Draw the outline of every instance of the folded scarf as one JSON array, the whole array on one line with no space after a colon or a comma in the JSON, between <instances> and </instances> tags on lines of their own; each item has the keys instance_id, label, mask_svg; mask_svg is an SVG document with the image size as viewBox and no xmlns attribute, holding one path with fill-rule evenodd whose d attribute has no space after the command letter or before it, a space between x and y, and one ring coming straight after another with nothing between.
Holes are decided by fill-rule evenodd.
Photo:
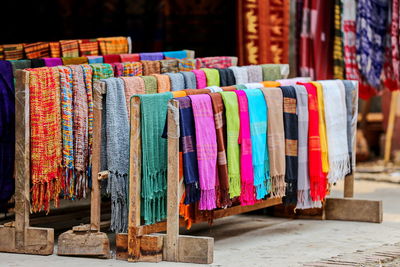
<instances>
[{"instance_id":1,"label":"folded scarf","mask_svg":"<svg viewBox=\"0 0 400 267\"><path fill-rule=\"evenodd\" d=\"M142 62L124 62L123 65L123 76L142 76L143 72Z\"/></svg>"},{"instance_id":2,"label":"folded scarf","mask_svg":"<svg viewBox=\"0 0 400 267\"><path fill-rule=\"evenodd\" d=\"M37 68L44 67L45 65L45 61L42 59L31 59L31 67L33 68Z\"/></svg>"},{"instance_id":3,"label":"folded scarf","mask_svg":"<svg viewBox=\"0 0 400 267\"><path fill-rule=\"evenodd\" d=\"M157 87L158 93L168 92L171 91L171 80L169 76L165 74L155 74L151 75L154 76L157 80Z\"/></svg>"},{"instance_id":4,"label":"folded scarf","mask_svg":"<svg viewBox=\"0 0 400 267\"><path fill-rule=\"evenodd\" d=\"M148 94L153 94L157 93L158 88L157 87L157 79L153 76L140 76L140 78L142 78L144 82L145 88L145 93Z\"/></svg>"},{"instance_id":5,"label":"folded scarf","mask_svg":"<svg viewBox=\"0 0 400 267\"><path fill-rule=\"evenodd\" d=\"M197 87L198 89L202 89L206 87L207 85L207 80L206 75L204 71L199 69L200 70L192 70L196 77L196 81Z\"/></svg>"},{"instance_id":6,"label":"folded scarf","mask_svg":"<svg viewBox=\"0 0 400 267\"><path fill-rule=\"evenodd\" d=\"M168 59L164 60L160 60L161 69L161 73L174 73L179 72L178 60L174 59Z\"/></svg>"},{"instance_id":7,"label":"folded scarf","mask_svg":"<svg viewBox=\"0 0 400 267\"><path fill-rule=\"evenodd\" d=\"M235 91L236 89L236 87L234 86L224 86L226 87L222 87L220 88L224 91Z\"/></svg>"},{"instance_id":8,"label":"folded scarf","mask_svg":"<svg viewBox=\"0 0 400 267\"><path fill-rule=\"evenodd\" d=\"M143 79L139 77L121 77L121 78L124 82L125 94L126 106L127 108L128 118L130 118L130 100L133 95L140 94L145 94L145 84Z\"/></svg>"},{"instance_id":9,"label":"folded scarf","mask_svg":"<svg viewBox=\"0 0 400 267\"><path fill-rule=\"evenodd\" d=\"M99 46L97 40L98 39L81 39L83 40L79 40L78 39L80 56L95 56L99 55Z\"/></svg>"},{"instance_id":10,"label":"folded scarf","mask_svg":"<svg viewBox=\"0 0 400 267\"><path fill-rule=\"evenodd\" d=\"M79 57L79 44L77 40L61 40L60 43L59 41L61 49L62 57Z\"/></svg>"},{"instance_id":11,"label":"folded scarf","mask_svg":"<svg viewBox=\"0 0 400 267\"><path fill-rule=\"evenodd\" d=\"M265 86L261 83L247 83L243 85L245 88L246 89L260 89L264 87Z\"/></svg>"},{"instance_id":12,"label":"folded scarf","mask_svg":"<svg viewBox=\"0 0 400 267\"><path fill-rule=\"evenodd\" d=\"M229 67L229 69L231 69L233 71L236 83L237 84L241 84L248 83L248 73L246 67L239 67L233 66L235 67Z\"/></svg>"},{"instance_id":13,"label":"folded scarf","mask_svg":"<svg viewBox=\"0 0 400 267\"><path fill-rule=\"evenodd\" d=\"M104 63L109 63L107 64L116 63L120 63L121 61L121 59L119 55L114 54L111 54L107 55L103 55L103 59Z\"/></svg>"},{"instance_id":14,"label":"folded scarf","mask_svg":"<svg viewBox=\"0 0 400 267\"><path fill-rule=\"evenodd\" d=\"M344 67L343 46L343 42L342 21L343 5L342 0L335 0L334 13L334 34L333 57L333 75L335 79L344 79Z\"/></svg>"},{"instance_id":15,"label":"folded scarf","mask_svg":"<svg viewBox=\"0 0 400 267\"><path fill-rule=\"evenodd\" d=\"M164 58L164 56L162 52L153 52L151 53L140 53L140 60L143 61L156 61L163 60Z\"/></svg>"},{"instance_id":16,"label":"folded scarf","mask_svg":"<svg viewBox=\"0 0 400 267\"><path fill-rule=\"evenodd\" d=\"M212 92L208 89L184 89L186 90L182 90L188 95L193 95L202 94L206 94Z\"/></svg>"},{"instance_id":17,"label":"folded scarf","mask_svg":"<svg viewBox=\"0 0 400 267\"><path fill-rule=\"evenodd\" d=\"M240 145L240 168L241 188L241 192L240 199L241 205L253 205L255 202L255 193L254 176L252 158L252 144L250 131L250 127L249 110L247 97L245 91L235 91L238 101L240 122L238 142ZM258 183L256 186L260 186Z\"/></svg>"},{"instance_id":18,"label":"folded scarf","mask_svg":"<svg viewBox=\"0 0 400 267\"><path fill-rule=\"evenodd\" d=\"M14 60L10 61L7 62L10 62L12 66L13 75L15 78L15 71L19 69L24 69L31 68L31 60Z\"/></svg>"},{"instance_id":19,"label":"folded scarf","mask_svg":"<svg viewBox=\"0 0 400 267\"><path fill-rule=\"evenodd\" d=\"M278 82L274 81L264 81L260 83L262 84L262 85L267 88L270 87L278 87L282 85Z\"/></svg>"},{"instance_id":20,"label":"folded scarf","mask_svg":"<svg viewBox=\"0 0 400 267\"><path fill-rule=\"evenodd\" d=\"M185 87L184 76L180 73L167 73L164 75L168 75L170 79L171 86L171 90L174 91L179 91L185 89Z\"/></svg>"},{"instance_id":21,"label":"folded scarf","mask_svg":"<svg viewBox=\"0 0 400 267\"><path fill-rule=\"evenodd\" d=\"M262 66L258 65L252 65L245 67L247 68L248 76L248 82L251 83L256 83L261 82L265 80L268 81L265 79L263 79L263 70Z\"/></svg>"},{"instance_id":22,"label":"folded scarf","mask_svg":"<svg viewBox=\"0 0 400 267\"><path fill-rule=\"evenodd\" d=\"M123 232L127 232L128 222L128 209L127 198L128 190L127 186L128 182L129 160L129 126L128 117L124 87L124 80L115 78L110 78L105 80L107 89L105 105L106 115L105 121L106 137L104 141L106 146L106 162L109 175L107 182L107 193L111 195L111 224L110 229L116 233Z\"/></svg>"},{"instance_id":23,"label":"folded scarf","mask_svg":"<svg viewBox=\"0 0 400 267\"><path fill-rule=\"evenodd\" d=\"M167 112L167 103L172 97L172 93L168 92L167 93L146 95L138 95L141 101L141 130L142 152L142 183L141 187L142 209L141 215L142 215L146 224L151 224L166 219L166 197L167 175L167 140L161 137L165 124Z\"/></svg>"},{"instance_id":24,"label":"folded scarf","mask_svg":"<svg viewBox=\"0 0 400 267\"><path fill-rule=\"evenodd\" d=\"M60 43L58 42L49 42L50 54L51 57L55 57L60 58L61 56L61 50Z\"/></svg>"},{"instance_id":25,"label":"folded scarf","mask_svg":"<svg viewBox=\"0 0 400 267\"><path fill-rule=\"evenodd\" d=\"M322 165L321 144L319 129L319 115L317 95L317 90L315 86L311 83L299 83L300 85L304 85L307 91L308 95L308 113L309 117L308 140L308 163L310 186L310 193L312 201L321 201L325 199L327 185L326 174L323 173Z\"/></svg>"},{"instance_id":26,"label":"folded scarf","mask_svg":"<svg viewBox=\"0 0 400 267\"><path fill-rule=\"evenodd\" d=\"M172 91L173 98L183 97L187 96L187 93L184 91Z\"/></svg>"},{"instance_id":27,"label":"folded scarf","mask_svg":"<svg viewBox=\"0 0 400 267\"><path fill-rule=\"evenodd\" d=\"M88 64L88 60L87 57L62 57L63 66L64 65L75 65L84 64Z\"/></svg>"},{"instance_id":28,"label":"folded scarf","mask_svg":"<svg viewBox=\"0 0 400 267\"><path fill-rule=\"evenodd\" d=\"M284 201L285 204L297 204L297 191L298 169L298 127L297 104L296 92L294 86L283 86L281 87L283 98L283 112L285 140L285 175L286 189Z\"/></svg>"},{"instance_id":29,"label":"folded scarf","mask_svg":"<svg viewBox=\"0 0 400 267\"><path fill-rule=\"evenodd\" d=\"M190 71L181 71L180 73L182 74L184 78L184 82L185 84L184 89L195 89L197 88L196 77L194 73Z\"/></svg>"},{"instance_id":30,"label":"folded scarf","mask_svg":"<svg viewBox=\"0 0 400 267\"><path fill-rule=\"evenodd\" d=\"M348 147L349 155L351 162L351 171L355 171L355 163L356 165L355 156L356 132L357 128L358 106L358 89L357 82L345 80L344 79L343 83L345 87L346 95L346 100L347 122L347 129Z\"/></svg>"},{"instance_id":31,"label":"folded scarf","mask_svg":"<svg viewBox=\"0 0 400 267\"><path fill-rule=\"evenodd\" d=\"M310 185L308 163L308 129L309 125L308 116L308 95L307 91L305 87L301 85L295 85L297 103L298 125L298 169L297 173L298 177L297 184L297 202L296 209L321 208L321 201L312 201L310 191Z\"/></svg>"},{"instance_id":32,"label":"folded scarf","mask_svg":"<svg viewBox=\"0 0 400 267\"><path fill-rule=\"evenodd\" d=\"M90 64L99 63L103 63L103 57L101 56L86 56L88 60L89 65Z\"/></svg>"},{"instance_id":33,"label":"folded scarf","mask_svg":"<svg viewBox=\"0 0 400 267\"><path fill-rule=\"evenodd\" d=\"M195 125L196 139L196 146L198 165L200 189L201 188L199 206L199 210L211 210L216 208L216 183L217 171L216 167L217 161L217 145L215 127L210 95L204 94L202 95L193 95L189 96L191 100Z\"/></svg>"},{"instance_id":34,"label":"folded scarf","mask_svg":"<svg viewBox=\"0 0 400 267\"><path fill-rule=\"evenodd\" d=\"M90 64L91 69L92 67L93 73L93 80L108 79L106 78L114 77L114 74L112 66L109 64L102 64L96 63L98 64Z\"/></svg>"},{"instance_id":35,"label":"folded scarf","mask_svg":"<svg viewBox=\"0 0 400 267\"><path fill-rule=\"evenodd\" d=\"M196 63L195 59L179 59L178 61L179 71L191 71L195 69L196 69Z\"/></svg>"},{"instance_id":36,"label":"folded scarf","mask_svg":"<svg viewBox=\"0 0 400 267\"><path fill-rule=\"evenodd\" d=\"M165 59L184 59L188 57L188 55L187 51L183 50L179 51L171 51L163 52Z\"/></svg>"},{"instance_id":37,"label":"folded scarf","mask_svg":"<svg viewBox=\"0 0 400 267\"><path fill-rule=\"evenodd\" d=\"M196 67L199 68L227 68L233 66L232 59L232 57L222 56L218 56L216 57L211 57L197 58L196 61Z\"/></svg>"},{"instance_id":38,"label":"folded scarf","mask_svg":"<svg viewBox=\"0 0 400 267\"><path fill-rule=\"evenodd\" d=\"M45 66L50 67L58 66L63 65L63 63L61 59L62 58L44 58L43 61L44 59Z\"/></svg>"},{"instance_id":39,"label":"folded scarf","mask_svg":"<svg viewBox=\"0 0 400 267\"><path fill-rule=\"evenodd\" d=\"M26 58L30 59L39 58L45 58L50 57L50 54L49 43L45 42L35 42L37 43L24 44L24 50Z\"/></svg>"},{"instance_id":40,"label":"folded scarf","mask_svg":"<svg viewBox=\"0 0 400 267\"><path fill-rule=\"evenodd\" d=\"M55 68L42 68L29 70L30 125L31 159L31 208L34 213L43 210L49 213L51 200L55 200L55 206L58 206L58 197L61 191L61 175L62 157L60 99L60 90L58 70Z\"/></svg>"},{"instance_id":41,"label":"folded scarf","mask_svg":"<svg viewBox=\"0 0 400 267\"><path fill-rule=\"evenodd\" d=\"M268 131L267 133L268 137L267 141L268 147L268 153L271 183L271 197L284 197L286 185L285 182L285 139L284 132L283 109L283 98L281 88L264 88L262 89L267 105L268 119L267 124Z\"/></svg>"},{"instance_id":42,"label":"folded scarf","mask_svg":"<svg viewBox=\"0 0 400 267\"><path fill-rule=\"evenodd\" d=\"M115 63L111 63L112 67L113 65L114 77L118 77L123 76L124 72L124 65L122 63L118 63L119 62Z\"/></svg>"},{"instance_id":43,"label":"folded scarf","mask_svg":"<svg viewBox=\"0 0 400 267\"><path fill-rule=\"evenodd\" d=\"M325 117L324 102L324 91L320 82L310 82L315 86L317 93L318 108L319 122L319 133L321 145L322 167L322 171L327 175L329 171L328 147L328 146Z\"/></svg>"},{"instance_id":44,"label":"folded scarf","mask_svg":"<svg viewBox=\"0 0 400 267\"><path fill-rule=\"evenodd\" d=\"M350 171L350 160L348 148L347 125L346 97L345 88L342 81L333 80L331 81L320 81L323 87L326 125L328 146L329 150L328 157L329 155L329 163L330 169L328 175L329 183L336 183L339 179L343 179Z\"/></svg>"},{"instance_id":45,"label":"folded scarf","mask_svg":"<svg viewBox=\"0 0 400 267\"><path fill-rule=\"evenodd\" d=\"M161 73L161 69L160 62L158 61L143 61L142 59L143 69L143 75L147 75L146 76L153 74L159 74Z\"/></svg>"},{"instance_id":46,"label":"folded scarf","mask_svg":"<svg viewBox=\"0 0 400 267\"><path fill-rule=\"evenodd\" d=\"M217 158L217 162L218 180L219 190L217 190L217 207L223 207L230 206L231 202L229 196L229 180L227 163L226 152L226 140L225 136L224 129L226 122L224 114L224 105L221 94L217 93L209 93L211 98L214 116L214 120L216 133L218 154Z\"/></svg>"},{"instance_id":47,"label":"folded scarf","mask_svg":"<svg viewBox=\"0 0 400 267\"><path fill-rule=\"evenodd\" d=\"M9 61L0 61L0 211L2 205L6 203L10 199L14 192L14 187L15 183L14 176L15 146L15 94L12 65Z\"/></svg>"},{"instance_id":48,"label":"folded scarf","mask_svg":"<svg viewBox=\"0 0 400 267\"><path fill-rule=\"evenodd\" d=\"M311 82L311 78L309 77L295 77L297 78L286 79L276 80L277 83L278 81L281 85L282 86L292 86L298 83L304 83Z\"/></svg>"},{"instance_id":49,"label":"folded scarf","mask_svg":"<svg viewBox=\"0 0 400 267\"><path fill-rule=\"evenodd\" d=\"M263 81L275 81L281 79L282 79L281 73L281 69L279 65L275 64L263 64L265 65L261 65L263 78Z\"/></svg>"},{"instance_id":50,"label":"folded scarf","mask_svg":"<svg viewBox=\"0 0 400 267\"><path fill-rule=\"evenodd\" d=\"M220 80L219 73L217 69L205 68L200 69L203 70L206 76L207 84L207 86L220 86Z\"/></svg>"},{"instance_id":51,"label":"folded scarf","mask_svg":"<svg viewBox=\"0 0 400 267\"><path fill-rule=\"evenodd\" d=\"M23 54L23 44L11 44L7 45L3 45L4 53L4 59L7 60L18 60L23 59L24 55Z\"/></svg>"},{"instance_id":52,"label":"folded scarf","mask_svg":"<svg viewBox=\"0 0 400 267\"><path fill-rule=\"evenodd\" d=\"M196 136L195 124L194 119L192 105L191 101L189 97L180 97L175 99L179 102L179 110L180 132L180 145L183 155L183 173L185 185L185 197L184 204L191 204L196 202L200 200L200 195L198 163L197 159Z\"/></svg>"},{"instance_id":53,"label":"folded scarf","mask_svg":"<svg viewBox=\"0 0 400 267\"><path fill-rule=\"evenodd\" d=\"M227 154L228 164L229 186L229 190L230 198L238 197L241 193L240 168L240 150L238 142L240 124L238 104L237 95L233 92L220 92L225 106L225 114L227 125Z\"/></svg>"},{"instance_id":54,"label":"folded scarf","mask_svg":"<svg viewBox=\"0 0 400 267\"><path fill-rule=\"evenodd\" d=\"M216 86L212 86L204 88L210 90L210 92L221 92L223 91L221 87Z\"/></svg>"},{"instance_id":55,"label":"folded scarf","mask_svg":"<svg viewBox=\"0 0 400 267\"><path fill-rule=\"evenodd\" d=\"M140 55L138 54L120 54L121 62L136 62L140 61Z\"/></svg>"},{"instance_id":56,"label":"folded scarf","mask_svg":"<svg viewBox=\"0 0 400 267\"><path fill-rule=\"evenodd\" d=\"M117 54L129 53L129 41L127 37L107 37L103 38L96 38L99 43L100 51L102 55Z\"/></svg>"},{"instance_id":57,"label":"folded scarf","mask_svg":"<svg viewBox=\"0 0 400 267\"><path fill-rule=\"evenodd\" d=\"M220 86L230 86L236 84L235 77L233 72L231 69L227 68L228 69L218 69L219 74L220 78Z\"/></svg>"},{"instance_id":58,"label":"folded scarf","mask_svg":"<svg viewBox=\"0 0 400 267\"><path fill-rule=\"evenodd\" d=\"M256 191L256 199L258 200L264 198L270 191L270 179L269 156L267 142L267 124L268 114L266 102L263 94L261 90L251 90L247 89L243 91L247 94L250 119L250 128L252 147L252 161L254 172L254 184Z\"/></svg>"}]
</instances>

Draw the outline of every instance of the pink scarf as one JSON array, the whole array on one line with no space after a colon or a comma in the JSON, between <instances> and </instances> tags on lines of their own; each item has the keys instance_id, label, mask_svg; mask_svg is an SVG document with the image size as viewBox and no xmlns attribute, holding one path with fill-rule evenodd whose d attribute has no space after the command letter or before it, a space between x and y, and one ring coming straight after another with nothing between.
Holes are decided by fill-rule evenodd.
<instances>
[{"instance_id":1,"label":"pink scarf","mask_svg":"<svg viewBox=\"0 0 400 267\"><path fill-rule=\"evenodd\" d=\"M198 163L199 179L201 192L199 206L199 210L211 210L216 208L216 194L217 156L217 147L216 134L211 97L207 94L203 94L201 95L191 95L189 96L192 102L193 113L195 122L196 140L197 155Z\"/></svg>"},{"instance_id":2,"label":"pink scarf","mask_svg":"<svg viewBox=\"0 0 400 267\"><path fill-rule=\"evenodd\" d=\"M202 89L206 87L207 87L207 81L205 72L202 70L193 70L191 71L195 74L197 85L197 89Z\"/></svg>"},{"instance_id":3,"label":"pink scarf","mask_svg":"<svg viewBox=\"0 0 400 267\"><path fill-rule=\"evenodd\" d=\"M253 205L255 202L255 198L254 177L252 159L252 147L250 129L249 113L248 106L248 102L247 97L245 92L241 90L234 91L237 95L239 108L240 128L238 142L241 145L240 148L241 153L240 158L241 187L241 192L240 201L242 206L249 205Z\"/></svg>"}]
</instances>

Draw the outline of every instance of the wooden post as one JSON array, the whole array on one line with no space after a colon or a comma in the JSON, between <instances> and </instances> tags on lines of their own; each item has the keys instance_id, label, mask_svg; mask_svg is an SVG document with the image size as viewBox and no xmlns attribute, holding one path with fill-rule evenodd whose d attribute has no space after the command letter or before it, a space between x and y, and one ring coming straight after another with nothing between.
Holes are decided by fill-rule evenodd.
<instances>
[{"instance_id":1,"label":"wooden post","mask_svg":"<svg viewBox=\"0 0 400 267\"><path fill-rule=\"evenodd\" d=\"M180 259L178 253L179 251L179 212L179 174L179 114L178 109L179 103L175 100L170 100L168 111L168 159L167 198L167 225L166 250L166 260L176 262Z\"/></svg>"},{"instance_id":2,"label":"wooden post","mask_svg":"<svg viewBox=\"0 0 400 267\"><path fill-rule=\"evenodd\" d=\"M344 184L344 197L347 198L353 198L354 196L354 172L345 177Z\"/></svg>"},{"instance_id":3,"label":"wooden post","mask_svg":"<svg viewBox=\"0 0 400 267\"><path fill-rule=\"evenodd\" d=\"M398 101L397 99L399 95L399 91L393 91L391 94L391 99L389 115L388 122L388 126L386 132L385 144L384 159L385 164L386 164L390 161L391 155L392 141L396 116L396 112L398 107L397 105Z\"/></svg>"}]
</instances>

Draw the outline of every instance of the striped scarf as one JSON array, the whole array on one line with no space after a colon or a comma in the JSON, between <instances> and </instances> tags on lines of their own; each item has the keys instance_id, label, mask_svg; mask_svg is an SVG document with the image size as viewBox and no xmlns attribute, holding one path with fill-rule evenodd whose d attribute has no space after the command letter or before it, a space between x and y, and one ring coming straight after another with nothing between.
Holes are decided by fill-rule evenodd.
<instances>
[{"instance_id":1,"label":"striped scarf","mask_svg":"<svg viewBox=\"0 0 400 267\"><path fill-rule=\"evenodd\" d=\"M123 65L123 76L142 76L143 74L143 72L142 63L138 62L124 62Z\"/></svg>"},{"instance_id":2,"label":"striped scarf","mask_svg":"<svg viewBox=\"0 0 400 267\"><path fill-rule=\"evenodd\" d=\"M344 69L343 46L343 35L341 26L342 22L342 16L343 8L342 1L344 0L335 0L334 15L334 36L333 57L333 61L334 67L333 65L334 78L337 79L344 79Z\"/></svg>"},{"instance_id":3,"label":"striped scarf","mask_svg":"<svg viewBox=\"0 0 400 267\"><path fill-rule=\"evenodd\" d=\"M91 69L92 67L93 73L93 80L108 79L106 78L114 77L114 74L112 66L110 64L106 64L96 63L94 64L90 64Z\"/></svg>"}]
</instances>

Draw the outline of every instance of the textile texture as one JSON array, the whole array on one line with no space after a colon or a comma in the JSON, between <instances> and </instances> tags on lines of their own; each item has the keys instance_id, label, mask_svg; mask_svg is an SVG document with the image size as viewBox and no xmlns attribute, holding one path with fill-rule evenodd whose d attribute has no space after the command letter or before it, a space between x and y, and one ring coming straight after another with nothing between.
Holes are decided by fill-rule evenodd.
<instances>
[{"instance_id":1,"label":"textile texture","mask_svg":"<svg viewBox=\"0 0 400 267\"><path fill-rule=\"evenodd\" d=\"M161 73L161 69L160 62L158 61L143 61L142 59L143 69L143 75L147 75L146 76L153 74L159 74Z\"/></svg>"}]
</instances>

